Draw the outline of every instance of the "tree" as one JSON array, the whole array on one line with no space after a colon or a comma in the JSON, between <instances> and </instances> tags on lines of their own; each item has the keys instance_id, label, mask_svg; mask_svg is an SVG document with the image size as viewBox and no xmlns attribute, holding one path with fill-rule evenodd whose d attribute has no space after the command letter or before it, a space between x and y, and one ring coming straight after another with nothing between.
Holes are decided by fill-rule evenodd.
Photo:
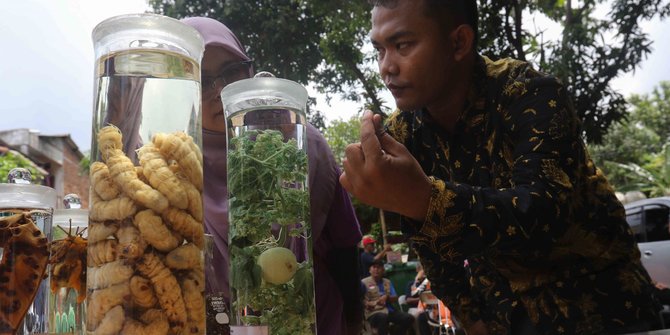
<instances>
[{"instance_id":1,"label":"tree","mask_svg":"<svg viewBox=\"0 0 670 335\"><path fill-rule=\"evenodd\" d=\"M670 81L663 81L654 89L651 94L633 95L628 99L633 108L631 114L634 115L634 119L650 128L659 136L660 142L658 149L660 149L660 145L670 140Z\"/></svg>"},{"instance_id":2,"label":"tree","mask_svg":"<svg viewBox=\"0 0 670 335\"><path fill-rule=\"evenodd\" d=\"M534 60L542 70L556 75L566 84L575 107L582 121L586 137L589 142L600 143L609 126L623 118L626 112L626 102L621 94L613 90L610 84L613 79L624 73L635 70L651 51L651 42L641 29L640 24L655 17L666 18L670 13L670 2L661 0L643 0L634 2L623 0L586 0L582 1L562 0L544 0L532 1L510 0L503 1L488 0L480 1L481 45L484 54L497 58L509 56L524 60ZM544 31L530 33L527 19L541 13L563 27L560 39L545 41ZM603 6L607 3L612 4L606 19L597 19L594 13L598 6Z\"/></svg>"},{"instance_id":3,"label":"tree","mask_svg":"<svg viewBox=\"0 0 670 335\"><path fill-rule=\"evenodd\" d=\"M623 118L626 112L626 100L610 86L612 80L623 73L633 71L650 52L652 43L641 29L640 24L655 17L666 18L670 13L669 0L641 0L633 2L625 0L542 0L532 1L510 0L478 0L480 11L480 35L479 46L482 54L495 58L509 56L537 63L543 71L557 75L565 83L584 126L584 134L589 142L600 143L609 126ZM210 0L149 0L156 11L174 17L203 15L219 19L230 26L249 48L249 52L259 65L277 75L303 83L314 82L318 90L329 95L342 94L349 99L356 101L363 99L376 111L387 110L377 96L382 85L373 65L373 55L362 51L368 38L370 6L363 1L273 0L230 0L218 2ZM543 30L531 26L538 15L543 15L562 26L562 31L558 39L548 38ZM596 18L596 10L600 6L609 6L610 10L606 18Z\"/></svg>"},{"instance_id":4,"label":"tree","mask_svg":"<svg viewBox=\"0 0 670 335\"><path fill-rule=\"evenodd\" d=\"M360 119L357 117L352 117L347 121L340 119L331 121L330 126L324 130L324 135L332 151L338 165L342 167L342 161L345 154L345 149L348 144L358 142L360 138L359 134L360 126ZM379 213L378 209L364 204L352 196L352 203L355 209L356 215L362 227L368 227L373 223L379 221Z\"/></svg>"},{"instance_id":5,"label":"tree","mask_svg":"<svg viewBox=\"0 0 670 335\"><path fill-rule=\"evenodd\" d=\"M624 176L624 181L618 185L617 190L623 192L639 190L651 197L670 196L670 141L663 146L662 151L652 155L652 159L644 167L634 163L620 163L608 161L606 165L614 169L618 169L626 173Z\"/></svg>"},{"instance_id":6,"label":"tree","mask_svg":"<svg viewBox=\"0 0 670 335\"><path fill-rule=\"evenodd\" d=\"M341 119L331 121L330 126L324 130L324 135L335 157L336 162L341 166L345 153L345 149L348 144L358 142L360 138L359 133L361 124L359 117L351 117L349 120L345 121Z\"/></svg>"},{"instance_id":7,"label":"tree","mask_svg":"<svg viewBox=\"0 0 670 335\"><path fill-rule=\"evenodd\" d=\"M632 95L629 100L627 117L612 126L600 145L590 145L590 151L596 164L603 169L611 183L620 191L641 190L652 196L663 194L670 188L670 97L670 82L665 81L659 84L650 95Z\"/></svg>"},{"instance_id":8,"label":"tree","mask_svg":"<svg viewBox=\"0 0 670 335\"><path fill-rule=\"evenodd\" d=\"M277 76L296 81L304 85L314 83L318 92L326 94L329 99L336 94L353 101L365 100L377 111L388 110L378 96L378 92L383 86L374 69L370 66L371 58L362 52L370 25L370 7L363 1L277 0L230 0L222 1L200 0L148 0L155 12L177 18L192 16L207 16L223 22L233 31L247 48L248 53L260 70L270 71Z\"/></svg>"}]
</instances>

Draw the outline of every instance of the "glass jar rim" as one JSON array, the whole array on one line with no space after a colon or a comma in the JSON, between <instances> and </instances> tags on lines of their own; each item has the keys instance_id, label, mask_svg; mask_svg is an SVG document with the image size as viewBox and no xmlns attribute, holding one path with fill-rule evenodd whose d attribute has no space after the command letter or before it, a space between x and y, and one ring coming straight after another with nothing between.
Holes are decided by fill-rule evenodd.
<instances>
[{"instance_id":1,"label":"glass jar rim","mask_svg":"<svg viewBox=\"0 0 670 335\"><path fill-rule=\"evenodd\" d=\"M245 79L230 84L225 87L220 94L224 107L226 118L234 114L253 105L256 107L262 106L278 108L291 108L298 111L304 115L308 97L308 93L305 87L296 82L286 79L270 77L257 77L253 78Z\"/></svg>"},{"instance_id":2,"label":"glass jar rim","mask_svg":"<svg viewBox=\"0 0 670 335\"><path fill-rule=\"evenodd\" d=\"M111 17L104 20L97 24L91 34L93 40L96 60L105 55L117 51L135 49L160 49L178 52L199 62L204 52L204 40L196 29L178 20L167 16L150 13L138 13L134 14L124 14Z\"/></svg>"}]
</instances>

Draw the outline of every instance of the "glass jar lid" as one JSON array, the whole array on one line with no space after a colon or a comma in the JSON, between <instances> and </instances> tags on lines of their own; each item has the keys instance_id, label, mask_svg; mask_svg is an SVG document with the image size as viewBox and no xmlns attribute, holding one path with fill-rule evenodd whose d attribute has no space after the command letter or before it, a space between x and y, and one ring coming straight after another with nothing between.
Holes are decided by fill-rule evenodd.
<instances>
[{"instance_id":1,"label":"glass jar lid","mask_svg":"<svg viewBox=\"0 0 670 335\"><path fill-rule=\"evenodd\" d=\"M148 13L127 14L111 17L101 22L93 29L92 36L97 59L104 55L117 51L135 49L162 49L180 53L200 62L204 51L204 43L202 37L196 29L176 19L161 15Z\"/></svg>"},{"instance_id":2,"label":"glass jar lid","mask_svg":"<svg viewBox=\"0 0 670 335\"><path fill-rule=\"evenodd\" d=\"M64 208L54 210L53 220L53 224L66 228L71 224L73 227L78 226L88 226L88 219L89 211L86 209L81 209L81 202L79 196L75 194L69 194L64 197L63 204L64 202Z\"/></svg>"},{"instance_id":3,"label":"glass jar lid","mask_svg":"<svg viewBox=\"0 0 670 335\"><path fill-rule=\"evenodd\" d=\"M271 77L256 77L238 81L228 85L221 91L221 99L224 105L226 118L241 111L258 109L263 108L289 108L304 115L308 96L307 90L300 84L290 80Z\"/></svg>"},{"instance_id":4,"label":"glass jar lid","mask_svg":"<svg viewBox=\"0 0 670 335\"><path fill-rule=\"evenodd\" d=\"M0 208L24 208L47 209L52 209L56 207L57 197L56 191L50 187L30 184L32 177L29 171L24 168L15 168L10 171L7 179L10 183L0 183L0 194L3 194L0 198Z\"/></svg>"}]
</instances>

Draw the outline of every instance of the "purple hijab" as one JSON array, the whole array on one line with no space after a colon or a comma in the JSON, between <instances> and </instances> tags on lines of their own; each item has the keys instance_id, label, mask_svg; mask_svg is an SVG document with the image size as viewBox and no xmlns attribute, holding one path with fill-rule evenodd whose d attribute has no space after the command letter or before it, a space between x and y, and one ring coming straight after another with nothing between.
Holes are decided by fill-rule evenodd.
<instances>
[{"instance_id":1,"label":"purple hijab","mask_svg":"<svg viewBox=\"0 0 670 335\"><path fill-rule=\"evenodd\" d=\"M326 259L329 252L336 248L356 247L361 238L360 228L348 195L339 182L340 172L326 141L316 128L308 124L307 129L310 205L313 246L318 334L323 335L338 335L344 333L343 301L337 285L327 266ZM208 291L223 291L226 299L230 298L228 279L228 213L226 165L226 134L203 129L204 173L204 191L205 227L207 232L213 235L215 244L213 253L214 275L208 274ZM210 18L196 17L181 20L198 30L203 37L206 47L222 47L246 60L250 60L236 36L223 24ZM356 264L352 264L353 271L357 271Z\"/></svg>"}]
</instances>

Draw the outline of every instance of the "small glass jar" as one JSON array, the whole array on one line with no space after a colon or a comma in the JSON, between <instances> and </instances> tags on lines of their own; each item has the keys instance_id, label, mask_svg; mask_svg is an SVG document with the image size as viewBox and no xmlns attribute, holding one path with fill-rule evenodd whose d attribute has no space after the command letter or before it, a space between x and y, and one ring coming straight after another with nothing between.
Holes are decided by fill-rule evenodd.
<instances>
[{"instance_id":1,"label":"small glass jar","mask_svg":"<svg viewBox=\"0 0 670 335\"><path fill-rule=\"evenodd\" d=\"M309 206L306 124L305 115L307 92L303 86L289 80L258 76L226 85L221 94L226 118L228 138L227 169L228 176L231 309L231 331L235 334L268 334L277 335L316 334L312 257L312 248Z\"/></svg>"},{"instance_id":2,"label":"small glass jar","mask_svg":"<svg viewBox=\"0 0 670 335\"><path fill-rule=\"evenodd\" d=\"M49 283L48 277L49 245L53 211L56 204L56 193L53 188L31 184L31 173L26 169L18 168L10 171L7 184L0 182L0 255L2 266L0 273L0 330L1 334L25 334L46 333L48 329L48 307Z\"/></svg>"},{"instance_id":3,"label":"small glass jar","mask_svg":"<svg viewBox=\"0 0 670 335\"><path fill-rule=\"evenodd\" d=\"M204 236L202 201L203 178L201 144L201 102L200 63L204 49L202 37L195 29L175 19L155 14L134 14L112 17L98 24L92 32L96 57L91 168L91 196L89 212L86 331L100 333L110 333L201 334L205 333L203 252Z\"/></svg>"},{"instance_id":4,"label":"small glass jar","mask_svg":"<svg viewBox=\"0 0 670 335\"><path fill-rule=\"evenodd\" d=\"M54 210L52 230L50 277L49 316L49 332L53 334L84 334L84 328L86 285L88 209L81 209L81 200L77 194L68 194L63 198L64 208Z\"/></svg>"}]
</instances>

